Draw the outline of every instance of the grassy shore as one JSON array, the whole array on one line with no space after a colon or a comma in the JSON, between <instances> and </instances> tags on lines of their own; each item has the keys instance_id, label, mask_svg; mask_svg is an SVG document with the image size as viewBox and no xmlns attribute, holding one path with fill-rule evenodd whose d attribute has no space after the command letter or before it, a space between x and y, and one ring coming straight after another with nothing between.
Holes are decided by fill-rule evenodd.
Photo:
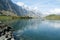
<instances>
[{"instance_id":1,"label":"grassy shore","mask_svg":"<svg viewBox=\"0 0 60 40\"><path fill-rule=\"evenodd\" d=\"M3 20L11 20L13 18L9 16L0 16L0 21Z\"/></svg>"},{"instance_id":2,"label":"grassy shore","mask_svg":"<svg viewBox=\"0 0 60 40\"><path fill-rule=\"evenodd\" d=\"M18 16L0 16L0 20L7 20L18 19L32 19L32 17L27 17L29 16L24 17Z\"/></svg>"},{"instance_id":3,"label":"grassy shore","mask_svg":"<svg viewBox=\"0 0 60 40\"><path fill-rule=\"evenodd\" d=\"M51 14L53 15L49 15L45 17L43 17L49 20L60 20L60 15Z\"/></svg>"}]
</instances>

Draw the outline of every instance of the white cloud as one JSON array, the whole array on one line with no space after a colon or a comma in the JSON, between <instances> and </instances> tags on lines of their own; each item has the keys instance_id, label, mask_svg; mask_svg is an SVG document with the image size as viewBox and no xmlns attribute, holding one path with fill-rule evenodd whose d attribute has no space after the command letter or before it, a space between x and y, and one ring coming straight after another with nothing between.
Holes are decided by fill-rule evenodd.
<instances>
[{"instance_id":1,"label":"white cloud","mask_svg":"<svg viewBox=\"0 0 60 40\"><path fill-rule=\"evenodd\" d=\"M24 8L28 10L38 10L38 7L34 6L36 7L29 6L22 2L17 2L16 4L23 7Z\"/></svg>"},{"instance_id":2,"label":"white cloud","mask_svg":"<svg viewBox=\"0 0 60 40\"><path fill-rule=\"evenodd\" d=\"M54 8L56 9L51 9L46 12L43 12L43 14L44 16L52 14L60 14L60 8Z\"/></svg>"},{"instance_id":3,"label":"white cloud","mask_svg":"<svg viewBox=\"0 0 60 40\"><path fill-rule=\"evenodd\" d=\"M28 7L25 3L21 2L20 2L15 3L19 6L23 7L21 8L29 9L29 5Z\"/></svg>"},{"instance_id":4,"label":"white cloud","mask_svg":"<svg viewBox=\"0 0 60 40\"><path fill-rule=\"evenodd\" d=\"M17 2L16 4L20 6L24 6L25 4L22 2Z\"/></svg>"},{"instance_id":5,"label":"white cloud","mask_svg":"<svg viewBox=\"0 0 60 40\"><path fill-rule=\"evenodd\" d=\"M32 9L37 10L38 10L38 7L35 7Z\"/></svg>"},{"instance_id":6,"label":"white cloud","mask_svg":"<svg viewBox=\"0 0 60 40\"><path fill-rule=\"evenodd\" d=\"M54 14L60 14L60 8L56 8L50 11L50 12Z\"/></svg>"},{"instance_id":7,"label":"white cloud","mask_svg":"<svg viewBox=\"0 0 60 40\"><path fill-rule=\"evenodd\" d=\"M43 7L44 9L44 6L42 5L40 5L41 7L37 6L36 5L39 5L38 2L34 7L34 5L29 6L27 5L24 4L26 3L20 2L15 3L20 6L22 6L27 9L30 10L40 10L40 8ZM54 8L52 9L47 9L49 10L44 12L42 9L41 11L44 16L51 14L60 14L60 8Z\"/></svg>"}]
</instances>

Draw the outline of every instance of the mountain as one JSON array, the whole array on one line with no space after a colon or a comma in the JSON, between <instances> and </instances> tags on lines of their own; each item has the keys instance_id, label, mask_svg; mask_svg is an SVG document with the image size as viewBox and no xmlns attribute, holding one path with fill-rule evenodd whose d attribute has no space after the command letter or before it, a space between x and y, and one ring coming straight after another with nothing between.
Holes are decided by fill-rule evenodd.
<instances>
[{"instance_id":1,"label":"mountain","mask_svg":"<svg viewBox=\"0 0 60 40\"><path fill-rule=\"evenodd\" d=\"M45 17L45 18L49 20L60 20L60 15L55 14L51 14Z\"/></svg>"},{"instance_id":2,"label":"mountain","mask_svg":"<svg viewBox=\"0 0 60 40\"><path fill-rule=\"evenodd\" d=\"M20 16L21 14L20 15L20 10L22 10L22 8L13 3L11 0L0 0L0 13L1 11L4 12L8 11L8 15L11 11L11 15L12 13L17 15ZM20 9L19 10L19 8L20 8Z\"/></svg>"},{"instance_id":3,"label":"mountain","mask_svg":"<svg viewBox=\"0 0 60 40\"><path fill-rule=\"evenodd\" d=\"M29 17L34 16L40 16L40 12L37 11L36 13L36 10L28 8L30 7L26 7L23 5L24 6L19 6L14 3L10 0L0 0L0 14L8 15L15 16L31 16Z\"/></svg>"},{"instance_id":4,"label":"mountain","mask_svg":"<svg viewBox=\"0 0 60 40\"><path fill-rule=\"evenodd\" d=\"M10 0L0 0L0 14L9 15L13 15L11 16L15 15L22 16L27 16L27 10L23 8L21 7L23 6L19 6L14 3Z\"/></svg>"},{"instance_id":5,"label":"mountain","mask_svg":"<svg viewBox=\"0 0 60 40\"><path fill-rule=\"evenodd\" d=\"M22 12L23 14L22 14L23 16L29 16L29 17L37 17L37 16L40 17L43 14L38 10L34 8L32 8L26 5L23 5L21 6L22 7ZM19 5L20 6L20 5ZM21 11L21 10L20 11Z\"/></svg>"}]
</instances>

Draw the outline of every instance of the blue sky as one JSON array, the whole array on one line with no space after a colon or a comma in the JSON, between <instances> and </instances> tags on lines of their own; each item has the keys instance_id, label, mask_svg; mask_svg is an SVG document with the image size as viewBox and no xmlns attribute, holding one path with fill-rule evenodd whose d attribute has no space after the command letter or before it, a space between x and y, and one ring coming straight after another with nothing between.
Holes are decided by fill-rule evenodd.
<instances>
[{"instance_id":1,"label":"blue sky","mask_svg":"<svg viewBox=\"0 0 60 40\"><path fill-rule=\"evenodd\" d=\"M26 5L33 7L38 7L36 8L40 10L40 11L45 13L46 14L55 13L59 14L58 13L60 14L60 0L11 0L15 3L21 2L24 3Z\"/></svg>"}]
</instances>

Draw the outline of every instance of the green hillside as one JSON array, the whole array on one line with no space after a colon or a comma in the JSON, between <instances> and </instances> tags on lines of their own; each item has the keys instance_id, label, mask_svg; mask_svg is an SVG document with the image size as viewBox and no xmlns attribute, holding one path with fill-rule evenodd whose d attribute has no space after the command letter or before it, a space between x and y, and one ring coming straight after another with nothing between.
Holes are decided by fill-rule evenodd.
<instances>
[{"instance_id":1,"label":"green hillside","mask_svg":"<svg viewBox=\"0 0 60 40\"><path fill-rule=\"evenodd\" d=\"M60 20L60 15L52 14L45 17L45 18L49 20Z\"/></svg>"}]
</instances>

